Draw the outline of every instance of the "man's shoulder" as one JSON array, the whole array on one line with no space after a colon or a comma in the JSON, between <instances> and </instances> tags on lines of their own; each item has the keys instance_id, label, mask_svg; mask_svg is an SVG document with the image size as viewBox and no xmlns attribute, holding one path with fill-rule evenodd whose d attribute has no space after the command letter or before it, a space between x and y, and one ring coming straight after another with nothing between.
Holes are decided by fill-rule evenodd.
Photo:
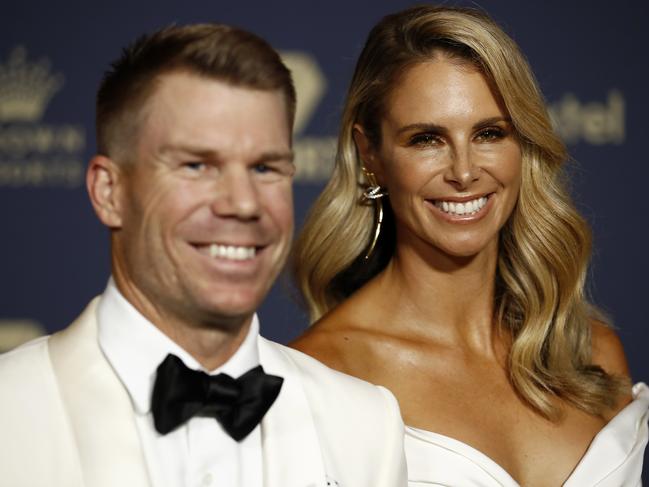
<instances>
[{"instance_id":1,"label":"man's shoulder","mask_svg":"<svg viewBox=\"0 0 649 487\"><path fill-rule=\"evenodd\" d=\"M58 398L58 390L56 378L51 362L49 351L49 335L38 338L0 355L0 423L5 430L9 427L18 427L14 422L25 420L33 413L31 405L36 401L49 407L50 403Z\"/></svg>"},{"instance_id":2,"label":"man's shoulder","mask_svg":"<svg viewBox=\"0 0 649 487\"><path fill-rule=\"evenodd\" d=\"M0 354L0 383L4 389L12 382L16 380L23 381L18 373L30 374L26 377L32 377L32 373L49 366L48 344L49 336L43 336L34 339L7 352Z\"/></svg>"},{"instance_id":3,"label":"man's shoulder","mask_svg":"<svg viewBox=\"0 0 649 487\"><path fill-rule=\"evenodd\" d=\"M75 348L79 341L84 339L89 324L93 324L92 318L95 312L97 299L91 301L75 321L52 335L41 336L0 355L0 380L4 386L6 380L15 376L16 370L21 369L35 372L45 370L51 370L52 366L50 355L50 345L53 340L68 344L68 348ZM31 375L24 376L31 380Z\"/></svg>"},{"instance_id":4,"label":"man's shoulder","mask_svg":"<svg viewBox=\"0 0 649 487\"><path fill-rule=\"evenodd\" d=\"M6 485L61 485L82 486L77 460L74 438L59 389L59 385L52 363L50 352L50 336L43 336L0 355L0 450L0 470Z\"/></svg>"},{"instance_id":5,"label":"man's shoulder","mask_svg":"<svg viewBox=\"0 0 649 487\"><path fill-rule=\"evenodd\" d=\"M0 423L10 422L27 414L26 404L37 399L47 405L51 400L58 400L58 389L56 377L51 360L49 346L50 335L38 338L0 355Z\"/></svg>"}]
</instances>

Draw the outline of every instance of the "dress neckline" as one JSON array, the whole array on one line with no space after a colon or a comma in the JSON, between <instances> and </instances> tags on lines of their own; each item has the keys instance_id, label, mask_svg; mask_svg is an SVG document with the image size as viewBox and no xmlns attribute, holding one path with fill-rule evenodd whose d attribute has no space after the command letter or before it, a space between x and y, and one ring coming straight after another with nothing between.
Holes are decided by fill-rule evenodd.
<instances>
[{"instance_id":1,"label":"dress neckline","mask_svg":"<svg viewBox=\"0 0 649 487\"><path fill-rule=\"evenodd\" d=\"M577 463L564 483L564 487L575 487L586 485L595 478L603 478L615 468L624 463L627 457L633 453L641 440L646 442L647 438L639 438L639 432L649 416L649 387L643 383L638 383L633 386L632 391L633 400L621 410L594 436L584 454ZM478 449L457 439L438 433L411 426L405 425L406 435L461 454L470 460L498 482L504 483L504 487L521 487L507 470L490 457ZM603 462L601 456L596 457L592 452L597 451L600 444L606 444L611 451Z\"/></svg>"}]
</instances>

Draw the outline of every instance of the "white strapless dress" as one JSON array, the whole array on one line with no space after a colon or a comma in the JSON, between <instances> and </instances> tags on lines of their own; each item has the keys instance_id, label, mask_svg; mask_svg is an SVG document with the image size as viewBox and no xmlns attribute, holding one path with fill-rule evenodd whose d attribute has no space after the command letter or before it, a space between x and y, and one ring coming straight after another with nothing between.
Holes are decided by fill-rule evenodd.
<instances>
[{"instance_id":1,"label":"white strapless dress","mask_svg":"<svg viewBox=\"0 0 649 487\"><path fill-rule=\"evenodd\" d=\"M634 400L616 415L594 438L588 449L563 486L568 487L640 487L644 451L648 441L649 387L641 382L632 387ZM521 487L518 483L497 463L481 452L464 443L446 436L415 428L406 426L405 447L408 466L409 487L445 486L452 487Z\"/></svg>"}]
</instances>

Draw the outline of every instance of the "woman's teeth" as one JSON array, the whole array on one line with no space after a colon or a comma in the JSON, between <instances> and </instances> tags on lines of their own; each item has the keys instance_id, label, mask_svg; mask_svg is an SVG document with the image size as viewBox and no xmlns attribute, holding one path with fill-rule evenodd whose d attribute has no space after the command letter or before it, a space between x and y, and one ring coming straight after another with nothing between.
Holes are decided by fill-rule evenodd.
<instances>
[{"instance_id":1,"label":"woman's teeth","mask_svg":"<svg viewBox=\"0 0 649 487\"><path fill-rule=\"evenodd\" d=\"M441 210L446 213L454 215L472 215L478 212L486 205L488 198L483 196L466 202L459 202L436 200L433 204Z\"/></svg>"},{"instance_id":2,"label":"woman's teeth","mask_svg":"<svg viewBox=\"0 0 649 487\"><path fill-rule=\"evenodd\" d=\"M211 244L209 247L209 253L211 257L216 257L239 261L243 260L252 259L255 255L255 247L249 247L225 245Z\"/></svg>"}]
</instances>

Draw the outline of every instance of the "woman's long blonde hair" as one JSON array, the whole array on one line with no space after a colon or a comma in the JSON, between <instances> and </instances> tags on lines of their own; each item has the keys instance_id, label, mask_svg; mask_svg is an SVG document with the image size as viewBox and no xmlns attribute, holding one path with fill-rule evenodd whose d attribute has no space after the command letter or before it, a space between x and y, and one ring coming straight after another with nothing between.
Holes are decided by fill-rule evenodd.
<instances>
[{"instance_id":1,"label":"woman's long blonde hair","mask_svg":"<svg viewBox=\"0 0 649 487\"><path fill-rule=\"evenodd\" d=\"M553 130L542 96L529 66L516 44L487 15L472 9L445 7L417 6L386 17L373 28L358 61L345 104L334 171L330 181L312 208L295 246L293 270L313 320L318 319L383 269L392 256L395 243L393 216L387 203L385 227L370 258L364 259L373 232L374 208L361 203L361 195L367 184L352 136L353 124L359 123L375 148L381 144L380 123L386 98L404 72L412 65L429 60L440 53L468 61L480 69L508 111L520 141L522 152L522 182L518 202L511 217L501 231L496 281L495 319L512 337L509 359L510 380L517 391L533 408L547 418L556 419L559 411L552 398L558 397L591 414L599 415L614 406L625 384L591 363L591 330L592 310L583 292L591 248L591 237L587 224L574 208L564 184L562 167L567 158L565 147Z\"/></svg>"}]
</instances>

